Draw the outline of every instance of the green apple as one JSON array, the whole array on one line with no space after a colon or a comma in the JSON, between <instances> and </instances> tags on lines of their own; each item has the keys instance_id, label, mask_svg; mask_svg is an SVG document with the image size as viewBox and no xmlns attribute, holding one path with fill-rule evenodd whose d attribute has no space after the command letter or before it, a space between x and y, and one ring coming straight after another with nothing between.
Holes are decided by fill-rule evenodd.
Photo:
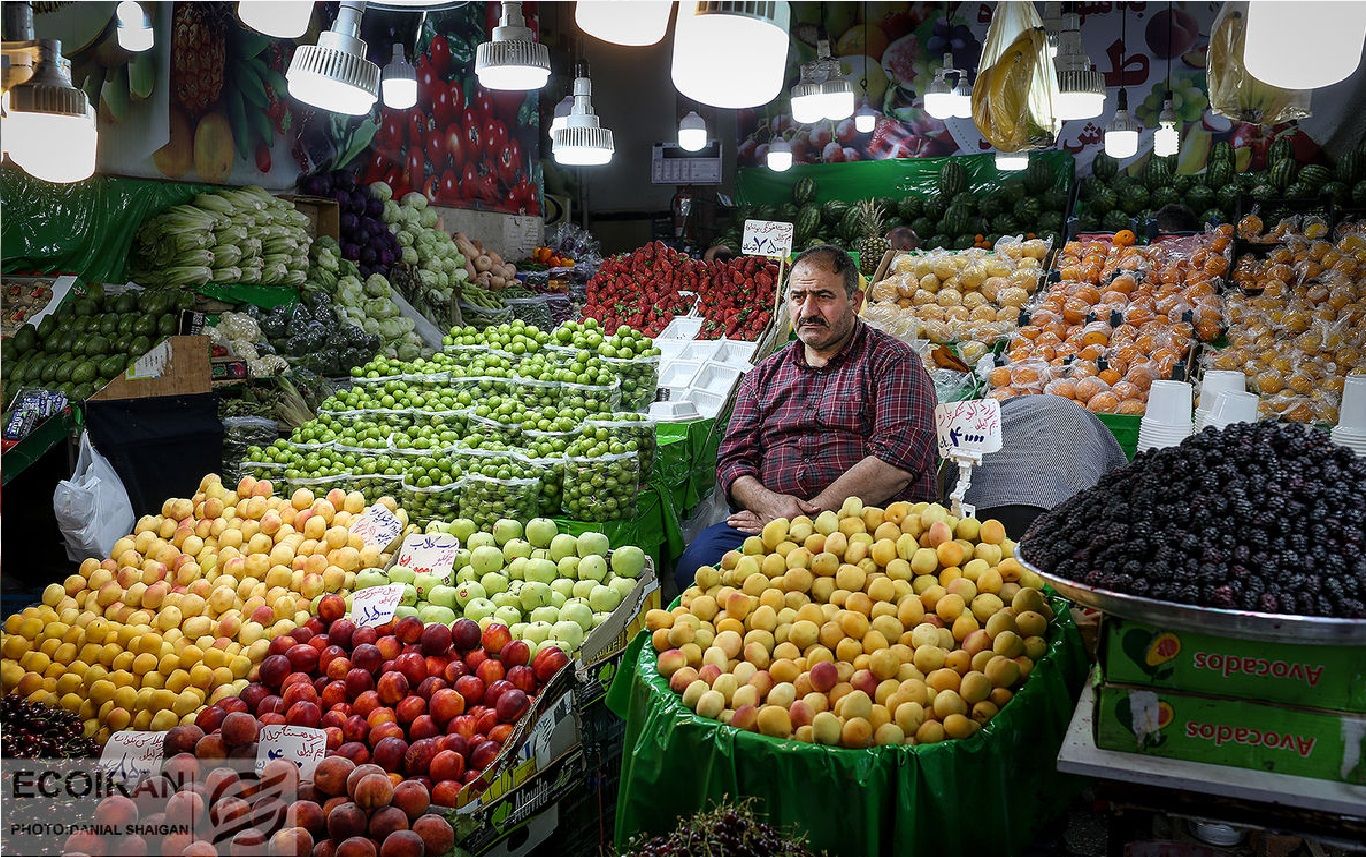
<instances>
[{"instance_id":1,"label":"green apple","mask_svg":"<svg viewBox=\"0 0 1366 857\"><path fill-rule=\"evenodd\" d=\"M551 636L566 643L570 651L575 650L581 646L585 637L585 633L578 623L572 621L562 620L555 623L552 627Z\"/></svg>"},{"instance_id":2,"label":"green apple","mask_svg":"<svg viewBox=\"0 0 1366 857\"><path fill-rule=\"evenodd\" d=\"M562 558L558 562L558 575L565 578L577 579L578 575L578 568L580 560L574 556L567 556Z\"/></svg>"},{"instance_id":3,"label":"green apple","mask_svg":"<svg viewBox=\"0 0 1366 857\"><path fill-rule=\"evenodd\" d=\"M530 644L538 644L543 642L550 637L552 626L551 622L533 620L532 622L527 623L523 632L522 639Z\"/></svg>"},{"instance_id":4,"label":"green apple","mask_svg":"<svg viewBox=\"0 0 1366 857\"><path fill-rule=\"evenodd\" d=\"M479 575L471 566L467 566L458 570L455 576L455 582L459 584L478 580Z\"/></svg>"},{"instance_id":5,"label":"green apple","mask_svg":"<svg viewBox=\"0 0 1366 857\"><path fill-rule=\"evenodd\" d=\"M381 571L377 569L367 569L357 573L355 579L355 589L361 589L384 585L390 582L389 578Z\"/></svg>"},{"instance_id":6,"label":"green apple","mask_svg":"<svg viewBox=\"0 0 1366 857\"><path fill-rule=\"evenodd\" d=\"M447 533L446 529L447 525L439 521L433 520L428 523L424 529L424 534L434 534Z\"/></svg>"},{"instance_id":7,"label":"green apple","mask_svg":"<svg viewBox=\"0 0 1366 857\"><path fill-rule=\"evenodd\" d=\"M520 599L518 595L508 591L494 593L490 595L490 600L494 603L496 607L511 607L520 608Z\"/></svg>"},{"instance_id":8,"label":"green apple","mask_svg":"<svg viewBox=\"0 0 1366 857\"><path fill-rule=\"evenodd\" d=\"M638 584L635 579L623 577L615 577L608 581L607 585L613 588L619 595L623 601L630 596Z\"/></svg>"},{"instance_id":9,"label":"green apple","mask_svg":"<svg viewBox=\"0 0 1366 857\"><path fill-rule=\"evenodd\" d=\"M590 630L592 626L592 610L589 605L581 601L567 602L560 610L560 619L576 622L584 631Z\"/></svg>"},{"instance_id":10,"label":"green apple","mask_svg":"<svg viewBox=\"0 0 1366 857\"><path fill-rule=\"evenodd\" d=\"M464 617L479 621L485 618L492 616L496 608L493 602L483 597L479 597L471 600L463 606L463 613Z\"/></svg>"},{"instance_id":11,"label":"green apple","mask_svg":"<svg viewBox=\"0 0 1366 857\"><path fill-rule=\"evenodd\" d=\"M506 576L497 572L491 572L483 575L480 579L480 582L486 591L491 595L500 592L506 592L509 586L509 582Z\"/></svg>"},{"instance_id":12,"label":"green apple","mask_svg":"<svg viewBox=\"0 0 1366 857\"><path fill-rule=\"evenodd\" d=\"M453 624L457 618L454 610L449 607L428 604L417 608L417 616L426 624Z\"/></svg>"},{"instance_id":13,"label":"green apple","mask_svg":"<svg viewBox=\"0 0 1366 857\"><path fill-rule=\"evenodd\" d=\"M529 558L531 555L532 547L529 542L519 538L514 538L503 545L503 552L505 557L510 561L516 558Z\"/></svg>"},{"instance_id":14,"label":"green apple","mask_svg":"<svg viewBox=\"0 0 1366 857\"><path fill-rule=\"evenodd\" d=\"M534 518L528 522L525 528L525 534L528 541L536 548L545 548L549 546L554 538L558 533L558 529L553 520L542 518Z\"/></svg>"},{"instance_id":15,"label":"green apple","mask_svg":"<svg viewBox=\"0 0 1366 857\"><path fill-rule=\"evenodd\" d=\"M447 532L457 537L463 543L467 543L471 537L478 529L477 525L474 521L464 518L459 518L450 522L447 526Z\"/></svg>"},{"instance_id":16,"label":"green apple","mask_svg":"<svg viewBox=\"0 0 1366 857\"><path fill-rule=\"evenodd\" d=\"M489 614L482 616L477 621L482 631L487 630L487 628L498 621L491 612Z\"/></svg>"},{"instance_id":17,"label":"green apple","mask_svg":"<svg viewBox=\"0 0 1366 857\"><path fill-rule=\"evenodd\" d=\"M523 580L551 584L558 576L558 568L556 564L547 559L528 559L526 563L523 574Z\"/></svg>"},{"instance_id":18,"label":"green apple","mask_svg":"<svg viewBox=\"0 0 1366 857\"><path fill-rule=\"evenodd\" d=\"M613 616L613 613L609 612L598 612L593 614L592 621L593 627L596 628L601 625Z\"/></svg>"},{"instance_id":19,"label":"green apple","mask_svg":"<svg viewBox=\"0 0 1366 857\"><path fill-rule=\"evenodd\" d=\"M577 546L577 540L572 535L560 534L553 537L549 547L549 558L557 562L566 557L576 556Z\"/></svg>"},{"instance_id":20,"label":"green apple","mask_svg":"<svg viewBox=\"0 0 1366 857\"><path fill-rule=\"evenodd\" d=\"M531 558L536 559L550 559L550 551L545 548L537 548L532 550Z\"/></svg>"},{"instance_id":21,"label":"green apple","mask_svg":"<svg viewBox=\"0 0 1366 857\"><path fill-rule=\"evenodd\" d=\"M557 577L549 583L552 589L563 597L567 598L573 595L573 588L576 582L574 579Z\"/></svg>"},{"instance_id":22,"label":"green apple","mask_svg":"<svg viewBox=\"0 0 1366 857\"><path fill-rule=\"evenodd\" d=\"M522 621L522 613L517 607L511 606L503 606L495 608L494 617L501 623L509 626L514 623Z\"/></svg>"},{"instance_id":23,"label":"green apple","mask_svg":"<svg viewBox=\"0 0 1366 857\"><path fill-rule=\"evenodd\" d=\"M401 604L395 608L394 619L402 619L410 616L415 617L419 616L417 608L413 606Z\"/></svg>"},{"instance_id":24,"label":"green apple","mask_svg":"<svg viewBox=\"0 0 1366 857\"><path fill-rule=\"evenodd\" d=\"M416 578L416 572L410 568L404 566L394 565L388 572L389 582L398 582L408 584L414 583Z\"/></svg>"},{"instance_id":25,"label":"green apple","mask_svg":"<svg viewBox=\"0 0 1366 857\"><path fill-rule=\"evenodd\" d=\"M603 557L607 555L610 545L607 536L601 533L589 531L578 536L576 542L576 551L579 557L583 558L594 555Z\"/></svg>"},{"instance_id":26,"label":"green apple","mask_svg":"<svg viewBox=\"0 0 1366 857\"><path fill-rule=\"evenodd\" d=\"M413 584L417 592L420 599L427 601L431 601L429 594L432 588L443 583L445 579L444 576L428 573L418 573Z\"/></svg>"},{"instance_id":27,"label":"green apple","mask_svg":"<svg viewBox=\"0 0 1366 857\"><path fill-rule=\"evenodd\" d=\"M435 606L450 608L455 608L458 602L457 597L457 589L453 586L445 584L438 584L429 591L427 597L428 602Z\"/></svg>"},{"instance_id":28,"label":"green apple","mask_svg":"<svg viewBox=\"0 0 1366 857\"><path fill-rule=\"evenodd\" d=\"M352 606L353 593L348 592L344 596L344 601L346 610L348 614L350 613Z\"/></svg>"},{"instance_id":29,"label":"green apple","mask_svg":"<svg viewBox=\"0 0 1366 857\"><path fill-rule=\"evenodd\" d=\"M523 532L522 524L518 521L504 518L495 522L492 534L497 545L502 546L514 539L520 539Z\"/></svg>"},{"instance_id":30,"label":"green apple","mask_svg":"<svg viewBox=\"0 0 1366 857\"><path fill-rule=\"evenodd\" d=\"M578 580L592 580L600 583L606 579L608 572L608 565L606 559L601 556L591 554L579 560L577 574Z\"/></svg>"},{"instance_id":31,"label":"green apple","mask_svg":"<svg viewBox=\"0 0 1366 857\"><path fill-rule=\"evenodd\" d=\"M487 593L482 584L477 581L460 584L456 589L456 599L459 605L464 608L468 608L469 604L476 600L487 600Z\"/></svg>"},{"instance_id":32,"label":"green apple","mask_svg":"<svg viewBox=\"0 0 1366 857\"><path fill-rule=\"evenodd\" d=\"M573 585L573 596L582 599L587 599L594 586L600 585L595 581L590 579L588 580L577 580Z\"/></svg>"},{"instance_id":33,"label":"green apple","mask_svg":"<svg viewBox=\"0 0 1366 857\"><path fill-rule=\"evenodd\" d=\"M548 584L537 582L526 582L523 586L519 595L521 606L526 611L550 605L551 590Z\"/></svg>"},{"instance_id":34,"label":"green apple","mask_svg":"<svg viewBox=\"0 0 1366 857\"><path fill-rule=\"evenodd\" d=\"M497 548L491 545L477 547L471 553L471 566L480 576L499 571L503 568L503 553Z\"/></svg>"},{"instance_id":35,"label":"green apple","mask_svg":"<svg viewBox=\"0 0 1366 857\"><path fill-rule=\"evenodd\" d=\"M416 587L410 583L403 583L403 592L399 604L406 606L416 606L418 599Z\"/></svg>"},{"instance_id":36,"label":"green apple","mask_svg":"<svg viewBox=\"0 0 1366 857\"><path fill-rule=\"evenodd\" d=\"M528 626L527 622L520 621L508 627L513 639L524 639L525 634Z\"/></svg>"},{"instance_id":37,"label":"green apple","mask_svg":"<svg viewBox=\"0 0 1366 857\"><path fill-rule=\"evenodd\" d=\"M593 587L589 595L589 604L595 612L612 612L620 603L623 597L614 589L607 585L600 584Z\"/></svg>"},{"instance_id":38,"label":"green apple","mask_svg":"<svg viewBox=\"0 0 1366 857\"><path fill-rule=\"evenodd\" d=\"M568 596L564 593L552 587L551 594L551 606L557 608L563 607L568 602ZM571 592L572 590L572 581L571 583Z\"/></svg>"},{"instance_id":39,"label":"green apple","mask_svg":"<svg viewBox=\"0 0 1366 857\"><path fill-rule=\"evenodd\" d=\"M621 577L637 579L645 569L645 555L642 549L636 546L627 545L616 549L612 551L610 560L612 571Z\"/></svg>"},{"instance_id":40,"label":"green apple","mask_svg":"<svg viewBox=\"0 0 1366 857\"><path fill-rule=\"evenodd\" d=\"M475 532L464 543L472 550L482 546L497 547L493 534L481 532Z\"/></svg>"},{"instance_id":41,"label":"green apple","mask_svg":"<svg viewBox=\"0 0 1366 857\"><path fill-rule=\"evenodd\" d=\"M530 611L530 619L534 622L541 622L552 623L562 618L561 611L552 606L540 606Z\"/></svg>"},{"instance_id":42,"label":"green apple","mask_svg":"<svg viewBox=\"0 0 1366 857\"><path fill-rule=\"evenodd\" d=\"M470 551L463 547L456 550L453 560L453 570L457 571L468 566L470 562Z\"/></svg>"},{"instance_id":43,"label":"green apple","mask_svg":"<svg viewBox=\"0 0 1366 857\"><path fill-rule=\"evenodd\" d=\"M518 557L510 562L506 569L506 573L512 580L525 580L525 570L529 561L527 558Z\"/></svg>"}]
</instances>

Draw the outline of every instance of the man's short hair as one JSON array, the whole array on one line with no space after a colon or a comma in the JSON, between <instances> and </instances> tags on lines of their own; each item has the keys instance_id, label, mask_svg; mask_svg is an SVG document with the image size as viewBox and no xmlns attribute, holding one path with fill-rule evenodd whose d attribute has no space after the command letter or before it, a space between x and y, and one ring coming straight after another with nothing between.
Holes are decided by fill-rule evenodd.
<instances>
[{"instance_id":1,"label":"man's short hair","mask_svg":"<svg viewBox=\"0 0 1366 857\"><path fill-rule=\"evenodd\" d=\"M805 262L824 266L833 273L842 277L847 297L851 297L858 288L859 282L858 268L850 255L840 247L830 244L821 244L803 251L792 264L793 270Z\"/></svg>"},{"instance_id":2,"label":"man's short hair","mask_svg":"<svg viewBox=\"0 0 1366 857\"><path fill-rule=\"evenodd\" d=\"M1154 219L1159 233L1167 234L1179 232L1195 231L1200 228L1197 217L1189 207L1178 203L1168 203L1154 213Z\"/></svg>"}]
</instances>

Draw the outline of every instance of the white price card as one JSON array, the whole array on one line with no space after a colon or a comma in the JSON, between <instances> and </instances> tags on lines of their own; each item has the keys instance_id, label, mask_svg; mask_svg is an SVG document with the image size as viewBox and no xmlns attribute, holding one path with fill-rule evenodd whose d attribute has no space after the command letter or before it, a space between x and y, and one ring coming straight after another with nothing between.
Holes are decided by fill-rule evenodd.
<instances>
[{"instance_id":1,"label":"white price card","mask_svg":"<svg viewBox=\"0 0 1366 857\"><path fill-rule=\"evenodd\" d=\"M776 221L745 220L741 252L745 255L755 255L778 258L785 257L791 253L794 228L792 223Z\"/></svg>"},{"instance_id":2,"label":"white price card","mask_svg":"<svg viewBox=\"0 0 1366 857\"><path fill-rule=\"evenodd\" d=\"M325 731L321 729L280 724L263 726L260 730L255 768L258 777L268 762L283 759L293 762L299 767L301 779L311 779L315 769L325 755L327 739Z\"/></svg>"},{"instance_id":3,"label":"white price card","mask_svg":"<svg viewBox=\"0 0 1366 857\"><path fill-rule=\"evenodd\" d=\"M970 400L936 405L936 425L940 455L948 458L955 452L976 456L997 451L1002 447L1000 404L996 399Z\"/></svg>"},{"instance_id":4,"label":"white price card","mask_svg":"<svg viewBox=\"0 0 1366 857\"><path fill-rule=\"evenodd\" d=\"M359 627L377 626L388 623L393 617L404 593L404 584L395 583L356 590L352 596L351 619Z\"/></svg>"},{"instance_id":5,"label":"white price card","mask_svg":"<svg viewBox=\"0 0 1366 857\"><path fill-rule=\"evenodd\" d=\"M163 761L163 746L166 732L124 730L112 734L102 751L98 767L99 771L111 775L128 783L135 783L160 771Z\"/></svg>"},{"instance_id":6,"label":"white price card","mask_svg":"<svg viewBox=\"0 0 1366 857\"><path fill-rule=\"evenodd\" d=\"M402 525L398 518L384 506L374 505L351 523L350 528L351 533L359 535L363 544L378 547L382 549L392 543L402 530Z\"/></svg>"},{"instance_id":7,"label":"white price card","mask_svg":"<svg viewBox=\"0 0 1366 857\"><path fill-rule=\"evenodd\" d=\"M424 534L414 533L406 536L398 553L396 564L411 569L416 573L425 573L444 578L448 583L451 578L456 555L460 548L459 538L446 533L436 533Z\"/></svg>"}]
</instances>

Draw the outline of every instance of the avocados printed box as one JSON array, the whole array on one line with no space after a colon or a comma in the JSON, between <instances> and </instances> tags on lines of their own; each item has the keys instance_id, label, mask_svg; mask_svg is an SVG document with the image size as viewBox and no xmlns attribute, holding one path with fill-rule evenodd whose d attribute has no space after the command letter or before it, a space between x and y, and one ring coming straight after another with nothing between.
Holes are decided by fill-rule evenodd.
<instances>
[{"instance_id":1,"label":"avocados printed box","mask_svg":"<svg viewBox=\"0 0 1366 857\"><path fill-rule=\"evenodd\" d=\"M1366 646L1303 645L1249 641L1164 629L1107 615L1103 621L1101 663L1111 682L1274 702L1281 702L1347 712L1366 712Z\"/></svg>"},{"instance_id":2,"label":"avocados printed box","mask_svg":"<svg viewBox=\"0 0 1366 857\"><path fill-rule=\"evenodd\" d=\"M1102 749L1148 755L1366 785L1366 717L1145 688L1106 684L1096 687L1095 729L1097 746Z\"/></svg>"}]
</instances>

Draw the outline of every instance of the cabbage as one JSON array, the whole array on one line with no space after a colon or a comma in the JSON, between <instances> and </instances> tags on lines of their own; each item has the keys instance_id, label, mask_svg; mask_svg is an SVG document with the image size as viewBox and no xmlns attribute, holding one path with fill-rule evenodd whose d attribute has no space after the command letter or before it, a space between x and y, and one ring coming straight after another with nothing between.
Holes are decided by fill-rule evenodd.
<instances>
[{"instance_id":1,"label":"cabbage","mask_svg":"<svg viewBox=\"0 0 1366 857\"><path fill-rule=\"evenodd\" d=\"M425 209L428 204L428 200L423 194L416 192L410 192L404 195L400 201L403 206L407 208L418 209Z\"/></svg>"}]
</instances>

